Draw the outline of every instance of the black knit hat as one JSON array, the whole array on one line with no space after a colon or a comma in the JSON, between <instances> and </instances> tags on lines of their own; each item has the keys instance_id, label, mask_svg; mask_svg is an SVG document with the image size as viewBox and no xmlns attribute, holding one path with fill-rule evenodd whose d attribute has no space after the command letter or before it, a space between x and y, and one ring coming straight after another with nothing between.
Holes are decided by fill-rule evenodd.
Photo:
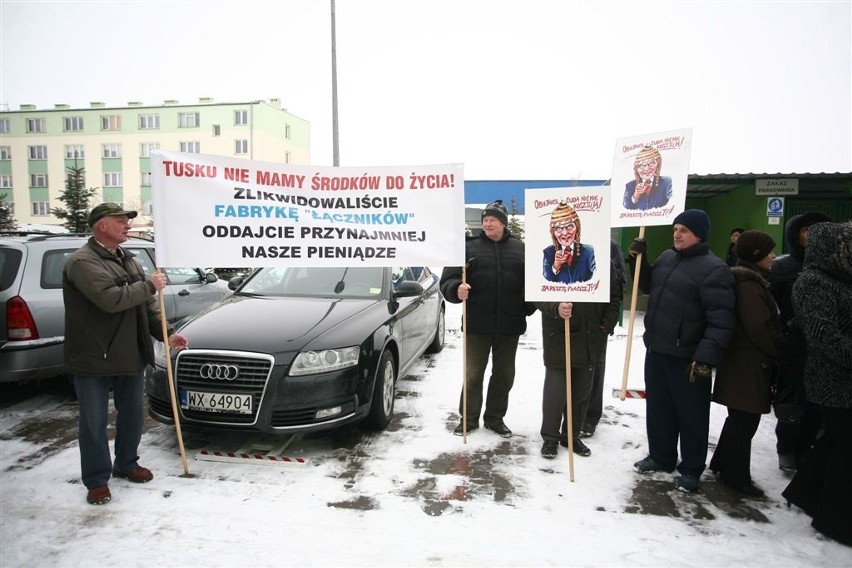
<instances>
[{"instance_id":1,"label":"black knit hat","mask_svg":"<svg viewBox=\"0 0 852 568\"><path fill-rule=\"evenodd\" d=\"M676 216L672 224L680 224L686 227L698 237L702 241L707 241L710 229L710 220L708 215L703 210L697 209L688 209Z\"/></svg>"},{"instance_id":2,"label":"black knit hat","mask_svg":"<svg viewBox=\"0 0 852 568\"><path fill-rule=\"evenodd\" d=\"M735 249L738 259L753 263L757 263L768 255L775 248L776 244L772 237L763 231L749 230L742 233L736 243Z\"/></svg>"},{"instance_id":3,"label":"black knit hat","mask_svg":"<svg viewBox=\"0 0 852 568\"><path fill-rule=\"evenodd\" d=\"M504 226L508 225L508 212L502 200L497 200L485 207L481 215L481 219L487 216L492 216L497 218L502 222Z\"/></svg>"}]
</instances>

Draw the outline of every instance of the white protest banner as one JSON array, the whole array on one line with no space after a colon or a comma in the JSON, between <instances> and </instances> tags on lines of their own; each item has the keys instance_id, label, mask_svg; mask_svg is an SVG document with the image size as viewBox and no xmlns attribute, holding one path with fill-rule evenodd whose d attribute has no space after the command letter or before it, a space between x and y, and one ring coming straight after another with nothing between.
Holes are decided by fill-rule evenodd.
<instances>
[{"instance_id":1,"label":"white protest banner","mask_svg":"<svg viewBox=\"0 0 852 568\"><path fill-rule=\"evenodd\" d=\"M525 190L525 300L530 301L561 301L609 302L610 266L610 232L609 225L611 192L608 186L596 187L574 187Z\"/></svg>"},{"instance_id":2,"label":"white protest banner","mask_svg":"<svg viewBox=\"0 0 852 568\"><path fill-rule=\"evenodd\" d=\"M152 153L152 189L156 255L158 266L386 266L399 264L431 266L464 265L464 185L462 164L392 167L322 167L269 163L219 156L159 151Z\"/></svg>"},{"instance_id":3,"label":"white protest banner","mask_svg":"<svg viewBox=\"0 0 852 568\"><path fill-rule=\"evenodd\" d=\"M692 136L691 128L641 135L617 139L611 179L612 196L611 223L612 227L649 226L671 224L676 216L684 210Z\"/></svg>"}]
</instances>

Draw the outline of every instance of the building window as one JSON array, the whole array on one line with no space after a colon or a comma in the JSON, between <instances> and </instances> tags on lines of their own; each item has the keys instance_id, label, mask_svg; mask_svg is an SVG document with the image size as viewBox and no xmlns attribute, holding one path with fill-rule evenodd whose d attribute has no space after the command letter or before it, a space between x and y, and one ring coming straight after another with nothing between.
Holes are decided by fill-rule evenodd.
<instances>
[{"instance_id":1,"label":"building window","mask_svg":"<svg viewBox=\"0 0 852 568\"><path fill-rule=\"evenodd\" d=\"M85 156L85 152L83 144L76 144L74 145L65 145L65 159L83 159Z\"/></svg>"},{"instance_id":2,"label":"building window","mask_svg":"<svg viewBox=\"0 0 852 568\"><path fill-rule=\"evenodd\" d=\"M141 143L140 150L140 157L146 158L150 157L151 152L160 149L160 143L155 142L153 143Z\"/></svg>"},{"instance_id":3,"label":"building window","mask_svg":"<svg viewBox=\"0 0 852 568\"><path fill-rule=\"evenodd\" d=\"M200 142L180 142L180 151L187 153L200 153Z\"/></svg>"},{"instance_id":4,"label":"building window","mask_svg":"<svg viewBox=\"0 0 852 568\"><path fill-rule=\"evenodd\" d=\"M64 131L68 132L73 131L83 131L83 117L63 117L63 125Z\"/></svg>"},{"instance_id":5,"label":"building window","mask_svg":"<svg viewBox=\"0 0 852 568\"><path fill-rule=\"evenodd\" d=\"M291 153L288 151L286 151L284 157L284 163L288 164L291 163Z\"/></svg>"},{"instance_id":6,"label":"building window","mask_svg":"<svg viewBox=\"0 0 852 568\"><path fill-rule=\"evenodd\" d=\"M143 186L149 187L151 186L151 182L152 174L151 172L141 172L140 177L140 185Z\"/></svg>"},{"instance_id":7,"label":"building window","mask_svg":"<svg viewBox=\"0 0 852 568\"><path fill-rule=\"evenodd\" d=\"M41 202L32 202L32 214L35 216L45 216L50 215L50 206L49 201L45 201Z\"/></svg>"},{"instance_id":8,"label":"building window","mask_svg":"<svg viewBox=\"0 0 852 568\"><path fill-rule=\"evenodd\" d=\"M160 129L160 120L159 115L153 114L155 115L139 115L139 129Z\"/></svg>"},{"instance_id":9,"label":"building window","mask_svg":"<svg viewBox=\"0 0 852 568\"><path fill-rule=\"evenodd\" d=\"M48 178L47 174L43 173L37 174L30 174L30 187L35 188L48 187Z\"/></svg>"},{"instance_id":10,"label":"building window","mask_svg":"<svg viewBox=\"0 0 852 568\"><path fill-rule=\"evenodd\" d=\"M199 113L195 112L196 113L179 113L179 127L185 128L196 127L200 126L200 117Z\"/></svg>"},{"instance_id":11,"label":"building window","mask_svg":"<svg viewBox=\"0 0 852 568\"><path fill-rule=\"evenodd\" d=\"M285 124L284 133L285 139L290 139L291 137L291 128L289 124Z\"/></svg>"},{"instance_id":12,"label":"building window","mask_svg":"<svg viewBox=\"0 0 852 568\"><path fill-rule=\"evenodd\" d=\"M248 140L242 139L244 140L235 140L235 154L248 154Z\"/></svg>"},{"instance_id":13,"label":"building window","mask_svg":"<svg viewBox=\"0 0 852 568\"><path fill-rule=\"evenodd\" d=\"M9 133L10 131L10 120L7 118L3 118L1 119L0 120L0 133Z\"/></svg>"},{"instance_id":14,"label":"building window","mask_svg":"<svg viewBox=\"0 0 852 568\"><path fill-rule=\"evenodd\" d=\"M31 119L26 119L26 132L31 133L41 133L46 131L44 118L33 118Z\"/></svg>"},{"instance_id":15,"label":"building window","mask_svg":"<svg viewBox=\"0 0 852 568\"><path fill-rule=\"evenodd\" d=\"M11 147L9 146L0 146L0 160L11 160Z\"/></svg>"},{"instance_id":16,"label":"building window","mask_svg":"<svg viewBox=\"0 0 852 568\"><path fill-rule=\"evenodd\" d=\"M152 202L150 201L143 201L140 208L140 213L144 214L145 215L153 215L153 209Z\"/></svg>"},{"instance_id":17,"label":"building window","mask_svg":"<svg viewBox=\"0 0 852 568\"><path fill-rule=\"evenodd\" d=\"M244 125L248 124L248 114L247 110L234 110L234 125Z\"/></svg>"},{"instance_id":18,"label":"building window","mask_svg":"<svg viewBox=\"0 0 852 568\"><path fill-rule=\"evenodd\" d=\"M115 130L113 131L121 130L121 115L105 115L101 117L101 130Z\"/></svg>"},{"instance_id":19,"label":"building window","mask_svg":"<svg viewBox=\"0 0 852 568\"><path fill-rule=\"evenodd\" d=\"M104 187L122 187L122 172L105 172L104 175Z\"/></svg>"},{"instance_id":20,"label":"building window","mask_svg":"<svg viewBox=\"0 0 852 568\"><path fill-rule=\"evenodd\" d=\"M28 154L30 160L47 160L47 146L41 145L35 146L28 146Z\"/></svg>"},{"instance_id":21,"label":"building window","mask_svg":"<svg viewBox=\"0 0 852 568\"><path fill-rule=\"evenodd\" d=\"M219 136L221 133L221 126L217 124L214 124L213 127L213 136Z\"/></svg>"},{"instance_id":22,"label":"building window","mask_svg":"<svg viewBox=\"0 0 852 568\"><path fill-rule=\"evenodd\" d=\"M12 178L12 174L4 174L0 176L0 188L9 189L13 187Z\"/></svg>"},{"instance_id":23,"label":"building window","mask_svg":"<svg viewBox=\"0 0 852 568\"><path fill-rule=\"evenodd\" d=\"M102 144L102 158L122 158L121 144L112 143L110 144Z\"/></svg>"}]
</instances>

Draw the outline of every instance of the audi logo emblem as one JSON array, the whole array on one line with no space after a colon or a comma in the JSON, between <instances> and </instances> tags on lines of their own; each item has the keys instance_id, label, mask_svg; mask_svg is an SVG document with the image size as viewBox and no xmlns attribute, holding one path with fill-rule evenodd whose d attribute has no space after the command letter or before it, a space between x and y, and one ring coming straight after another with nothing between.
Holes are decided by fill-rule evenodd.
<instances>
[{"instance_id":1,"label":"audi logo emblem","mask_svg":"<svg viewBox=\"0 0 852 568\"><path fill-rule=\"evenodd\" d=\"M205 363L200 367L199 372L200 376L205 379L224 380L235 380L239 375L239 367L236 365Z\"/></svg>"}]
</instances>

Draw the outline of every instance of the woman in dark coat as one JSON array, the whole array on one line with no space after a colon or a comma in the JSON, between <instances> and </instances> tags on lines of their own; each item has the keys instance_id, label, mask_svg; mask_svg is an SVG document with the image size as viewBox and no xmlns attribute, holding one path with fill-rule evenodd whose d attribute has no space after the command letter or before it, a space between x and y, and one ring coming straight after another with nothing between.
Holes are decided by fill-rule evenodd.
<instances>
[{"instance_id":1,"label":"woman in dark coat","mask_svg":"<svg viewBox=\"0 0 852 568\"><path fill-rule=\"evenodd\" d=\"M852 222L841 223L819 223L809 228L809 238L803 271L793 287L793 301L797 322L803 331L807 342L807 356L805 368L805 389L808 400L821 406L824 419L824 431L782 495L812 517L813 528L841 543L852 546Z\"/></svg>"},{"instance_id":2,"label":"woman in dark coat","mask_svg":"<svg viewBox=\"0 0 852 568\"><path fill-rule=\"evenodd\" d=\"M709 467L719 475L720 481L746 495L760 497L764 492L752 482L750 472L751 441L757 430L761 415L770 412L771 394L771 383L781 335L781 329L777 307L766 280L774 255L775 242L767 233L760 231L745 231L740 236L736 244L737 264L734 268L737 324L732 342L726 351L717 370L713 401L728 407L728 413Z\"/></svg>"}]
</instances>

